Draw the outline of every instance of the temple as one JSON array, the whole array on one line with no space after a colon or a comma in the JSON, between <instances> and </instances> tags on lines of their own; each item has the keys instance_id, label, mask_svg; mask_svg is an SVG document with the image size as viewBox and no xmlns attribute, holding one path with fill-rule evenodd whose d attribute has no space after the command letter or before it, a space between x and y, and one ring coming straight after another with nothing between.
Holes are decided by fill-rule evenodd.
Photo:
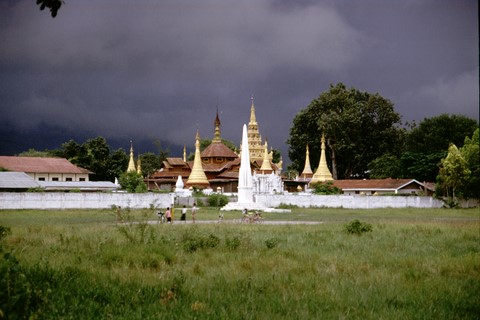
<instances>
[{"instance_id":1,"label":"temple","mask_svg":"<svg viewBox=\"0 0 480 320\"><path fill-rule=\"evenodd\" d=\"M200 152L200 138L197 131L195 146L195 154L194 161L186 161L186 146L183 151L183 158L177 157L168 157L162 164L160 169L145 179L149 190L158 190L173 191L179 178L186 181L185 187L209 188L218 192L238 192L240 157L223 142L221 136L221 122L217 110L214 122L214 136L210 145ZM253 97L250 112L250 120L247 131L250 169L253 174L255 192L283 192L283 185L281 177L281 161L278 165L272 162L273 152L268 152L268 142L262 143L254 110ZM253 145L253 153L251 147Z\"/></svg>"},{"instance_id":2,"label":"temple","mask_svg":"<svg viewBox=\"0 0 480 320\"><path fill-rule=\"evenodd\" d=\"M249 151L250 161L253 162L257 160L263 160L264 156L264 148L262 143L262 139L258 129L258 124L256 120L254 101L253 96L251 97L250 120L248 126L247 137L248 135L248 145Z\"/></svg>"}]
</instances>

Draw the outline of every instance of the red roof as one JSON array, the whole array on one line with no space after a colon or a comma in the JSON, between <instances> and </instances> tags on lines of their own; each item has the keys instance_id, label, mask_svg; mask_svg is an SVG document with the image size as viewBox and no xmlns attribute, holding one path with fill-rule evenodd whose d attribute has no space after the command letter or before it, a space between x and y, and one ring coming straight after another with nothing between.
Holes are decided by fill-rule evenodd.
<instances>
[{"instance_id":1,"label":"red roof","mask_svg":"<svg viewBox=\"0 0 480 320\"><path fill-rule=\"evenodd\" d=\"M220 157L229 158L238 158L238 155L222 143L212 143L206 148L205 148L201 154L201 157L204 158Z\"/></svg>"},{"instance_id":2,"label":"red roof","mask_svg":"<svg viewBox=\"0 0 480 320\"><path fill-rule=\"evenodd\" d=\"M62 158L29 157L0 156L0 167L1 167L9 171L31 173L68 173L73 174L92 173L91 171L77 166L73 164L66 159Z\"/></svg>"},{"instance_id":3,"label":"red roof","mask_svg":"<svg viewBox=\"0 0 480 320\"><path fill-rule=\"evenodd\" d=\"M423 184L413 179L393 179L389 178L387 179L377 179L355 180L337 180L333 181L333 185L343 190L355 189L356 190L394 190L402 188L410 184L415 184L423 187Z\"/></svg>"}]
</instances>

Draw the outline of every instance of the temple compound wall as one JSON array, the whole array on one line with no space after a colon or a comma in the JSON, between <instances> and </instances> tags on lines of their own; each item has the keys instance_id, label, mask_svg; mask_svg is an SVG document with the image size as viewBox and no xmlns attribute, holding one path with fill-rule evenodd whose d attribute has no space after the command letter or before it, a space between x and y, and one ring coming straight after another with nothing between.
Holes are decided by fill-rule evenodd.
<instances>
[{"instance_id":1,"label":"temple compound wall","mask_svg":"<svg viewBox=\"0 0 480 320\"><path fill-rule=\"evenodd\" d=\"M169 206L173 203L173 199L172 194L146 193L139 194L127 193L62 193L58 192L32 193L28 192L22 193L16 193L4 192L0 194L0 209L110 209L113 205L117 206L135 208L149 208L152 206L156 208L165 208Z\"/></svg>"},{"instance_id":2,"label":"temple compound wall","mask_svg":"<svg viewBox=\"0 0 480 320\"><path fill-rule=\"evenodd\" d=\"M174 203L179 204L182 199L181 205L192 205L196 198L191 197L175 198L173 193L145 193L139 194L115 192L109 193L70 193L52 192L34 193L26 192L22 193L0 192L0 209L110 209L113 205L138 209L151 207L160 208L165 208ZM444 205L442 201L431 197L417 196L366 196L334 195L292 194L256 194L254 199L257 203L269 208L277 208L282 205L289 205L301 207L365 209L384 208L440 208ZM480 206L479 200L462 200L459 206L464 208Z\"/></svg>"},{"instance_id":3,"label":"temple compound wall","mask_svg":"<svg viewBox=\"0 0 480 320\"><path fill-rule=\"evenodd\" d=\"M360 209L387 208L405 208L409 207L416 208L442 208L443 202L437 199L431 197L411 196L360 196L338 195L315 195L311 194L281 195L255 195L256 202L268 207L274 208L283 205L289 205L308 208L309 207L318 207Z\"/></svg>"}]
</instances>

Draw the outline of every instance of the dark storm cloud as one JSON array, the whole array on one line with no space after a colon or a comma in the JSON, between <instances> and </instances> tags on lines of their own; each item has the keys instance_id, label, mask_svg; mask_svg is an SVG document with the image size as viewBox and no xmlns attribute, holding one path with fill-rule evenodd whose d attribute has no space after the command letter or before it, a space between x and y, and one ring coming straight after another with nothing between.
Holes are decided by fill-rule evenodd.
<instances>
[{"instance_id":1,"label":"dark storm cloud","mask_svg":"<svg viewBox=\"0 0 480 320\"><path fill-rule=\"evenodd\" d=\"M197 128L202 137L212 137L215 112L218 105L222 122L222 136L239 144L242 124L249 121L250 97L253 93L262 136L268 138L270 146L282 150L287 162L285 143L294 115L333 83L341 81L362 90L378 92L395 103L396 109L405 120L419 120L446 112L459 113L478 119L478 50L477 5L475 1L355 1L310 1L300 2L260 0L250 1L67 1L55 19L40 11L33 1L0 2L0 106L3 122L25 131L34 130L45 124L63 129L73 135L82 132L91 137L100 135L124 140L135 139L158 139L180 145L192 146Z\"/></svg>"}]
</instances>

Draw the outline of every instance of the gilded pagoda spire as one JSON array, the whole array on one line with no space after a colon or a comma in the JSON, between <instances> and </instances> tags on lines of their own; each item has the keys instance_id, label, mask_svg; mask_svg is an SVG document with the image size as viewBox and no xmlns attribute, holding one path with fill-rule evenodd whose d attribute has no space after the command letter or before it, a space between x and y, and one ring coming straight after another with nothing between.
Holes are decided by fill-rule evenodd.
<instances>
[{"instance_id":1,"label":"gilded pagoda spire","mask_svg":"<svg viewBox=\"0 0 480 320\"><path fill-rule=\"evenodd\" d=\"M183 152L183 161L186 162L187 162L186 147L186 145L184 145Z\"/></svg>"},{"instance_id":2,"label":"gilded pagoda spire","mask_svg":"<svg viewBox=\"0 0 480 320\"><path fill-rule=\"evenodd\" d=\"M330 171L328 168L326 160L325 149L325 138L324 134L322 134L321 143L321 153L319 165L317 169L310 182L310 183L321 182L330 181L334 180Z\"/></svg>"},{"instance_id":3,"label":"gilded pagoda spire","mask_svg":"<svg viewBox=\"0 0 480 320\"><path fill-rule=\"evenodd\" d=\"M143 176L142 172L141 163L140 155L138 155L137 160L137 173Z\"/></svg>"},{"instance_id":4,"label":"gilded pagoda spire","mask_svg":"<svg viewBox=\"0 0 480 320\"><path fill-rule=\"evenodd\" d=\"M131 146L130 149L130 155L129 162L127 170L127 172L135 172L137 171L135 167L134 156L133 147L133 143L134 142L130 141Z\"/></svg>"},{"instance_id":5,"label":"gilded pagoda spire","mask_svg":"<svg viewBox=\"0 0 480 320\"><path fill-rule=\"evenodd\" d=\"M255 113L254 101L254 97L252 95L251 100L251 104L250 117L250 121L249 125L257 125L257 123Z\"/></svg>"},{"instance_id":6,"label":"gilded pagoda spire","mask_svg":"<svg viewBox=\"0 0 480 320\"><path fill-rule=\"evenodd\" d=\"M190 186L202 186L209 187L209 182L203 169L202 165L200 149L200 137L197 129L195 148L195 153L193 167L186 184Z\"/></svg>"},{"instance_id":7,"label":"gilded pagoda spire","mask_svg":"<svg viewBox=\"0 0 480 320\"><path fill-rule=\"evenodd\" d=\"M302 173L301 174L304 178L308 178L312 177L313 173L313 172L310 165L309 154L309 148L307 143L306 150L306 154L305 165Z\"/></svg>"},{"instance_id":8,"label":"gilded pagoda spire","mask_svg":"<svg viewBox=\"0 0 480 320\"><path fill-rule=\"evenodd\" d=\"M263 174L265 171L269 171L269 172L273 171L273 169L270 163L268 151L268 144L266 140L265 142L264 151L264 155L262 164L260 170Z\"/></svg>"},{"instance_id":9,"label":"gilded pagoda spire","mask_svg":"<svg viewBox=\"0 0 480 320\"><path fill-rule=\"evenodd\" d=\"M221 143L220 133L221 133L220 128L221 124L220 121L218 114L218 108L217 106L217 110L216 117L214 123L215 126L214 137L212 140L212 143Z\"/></svg>"},{"instance_id":10,"label":"gilded pagoda spire","mask_svg":"<svg viewBox=\"0 0 480 320\"><path fill-rule=\"evenodd\" d=\"M248 137L249 153L250 161L261 160L263 159L264 150L262 142L261 135L259 134L258 125L255 114L254 99L252 95L251 100L250 121L248 124Z\"/></svg>"}]
</instances>

